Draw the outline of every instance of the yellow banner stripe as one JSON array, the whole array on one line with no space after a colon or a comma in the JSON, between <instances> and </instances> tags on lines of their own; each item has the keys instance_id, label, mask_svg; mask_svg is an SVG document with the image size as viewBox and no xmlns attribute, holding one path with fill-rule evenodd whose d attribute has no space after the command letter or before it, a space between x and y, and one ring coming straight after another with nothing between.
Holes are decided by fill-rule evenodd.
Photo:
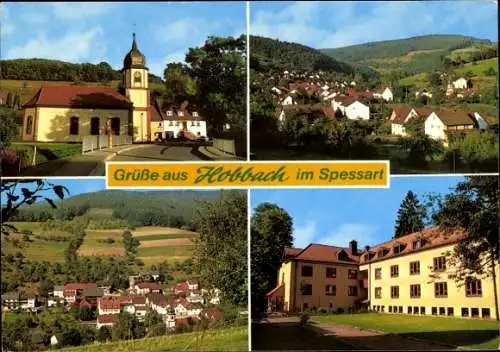
<instances>
[{"instance_id":1,"label":"yellow banner stripe","mask_svg":"<svg viewBox=\"0 0 500 352\"><path fill-rule=\"evenodd\" d=\"M365 161L291 162L232 162L160 162L156 163L112 162L107 163L106 179L108 188L127 188L131 187L150 188L179 188L208 187L212 188L281 187L378 187L385 188L389 186L389 161Z\"/></svg>"}]
</instances>

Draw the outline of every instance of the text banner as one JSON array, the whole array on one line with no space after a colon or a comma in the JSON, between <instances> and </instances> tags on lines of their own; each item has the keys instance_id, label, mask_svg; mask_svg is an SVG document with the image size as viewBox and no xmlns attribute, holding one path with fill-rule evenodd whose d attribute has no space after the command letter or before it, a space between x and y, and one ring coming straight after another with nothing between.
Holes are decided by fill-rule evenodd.
<instances>
[{"instance_id":1,"label":"text banner","mask_svg":"<svg viewBox=\"0 0 500 352\"><path fill-rule=\"evenodd\" d=\"M259 188L276 187L293 188L316 187L368 187L385 188L389 187L390 169L388 161L294 162L231 162L161 162L149 163L127 162L108 162L106 176L107 188L198 188L202 187L219 188Z\"/></svg>"}]
</instances>

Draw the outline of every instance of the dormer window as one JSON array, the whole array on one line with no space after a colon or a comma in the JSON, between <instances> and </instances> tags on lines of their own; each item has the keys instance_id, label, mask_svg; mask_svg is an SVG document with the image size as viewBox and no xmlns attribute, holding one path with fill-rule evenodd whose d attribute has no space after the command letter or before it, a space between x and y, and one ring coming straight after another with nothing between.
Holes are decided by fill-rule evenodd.
<instances>
[{"instance_id":1,"label":"dormer window","mask_svg":"<svg viewBox=\"0 0 500 352\"><path fill-rule=\"evenodd\" d=\"M422 248L424 244L424 242L422 238L418 238L413 242L412 246L413 250L416 250Z\"/></svg>"},{"instance_id":2,"label":"dormer window","mask_svg":"<svg viewBox=\"0 0 500 352\"><path fill-rule=\"evenodd\" d=\"M383 248L381 249L377 252L377 257L380 258L384 256L385 255L385 251Z\"/></svg>"},{"instance_id":3,"label":"dormer window","mask_svg":"<svg viewBox=\"0 0 500 352\"><path fill-rule=\"evenodd\" d=\"M371 254L368 253L364 254L364 259L365 261L369 261L370 259L370 255Z\"/></svg>"},{"instance_id":4,"label":"dormer window","mask_svg":"<svg viewBox=\"0 0 500 352\"><path fill-rule=\"evenodd\" d=\"M179 111L178 114L178 116L184 116L184 113L181 111Z\"/></svg>"},{"instance_id":5,"label":"dormer window","mask_svg":"<svg viewBox=\"0 0 500 352\"><path fill-rule=\"evenodd\" d=\"M167 110L167 116L173 116L173 112L169 110L168 112Z\"/></svg>"},{"instance_id":6,"label":"dormer window","mask_svg":"<svg viewBox=\"0 0 500 352\"><path fill-rule=\"evenodd\" d=\"M393 247L393 250L394 254L398 254L402 252L404 248L402 244L398 243Z\"/></svg>"}]
</instances>

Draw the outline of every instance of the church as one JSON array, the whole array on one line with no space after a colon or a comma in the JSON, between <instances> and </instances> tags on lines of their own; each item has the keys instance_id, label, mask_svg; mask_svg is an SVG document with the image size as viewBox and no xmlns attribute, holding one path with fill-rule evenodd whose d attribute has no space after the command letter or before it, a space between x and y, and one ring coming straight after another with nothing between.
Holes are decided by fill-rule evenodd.
<instances>
[{"instance_id":1,"label":"church","mask_svg":"<svg viewBox=\"0 0 500 352\"><path fill-rule=\"evenodd\" d=\"M170 132L173 126L177 127L174 137L178 137L179 133L195 138L206 137L206 123L197 112L178 111L174 114L170 110L162 111L159 105L152 97L149 85L145 56L139 51L134 32L131 49L124 58L122 73L122 85L125 91L121 92L111 87L105 87L76 85L42 86L30 100L22 106L23 114L22 141L39 142L81 142L85 136L111 134L132 136L135 143L151 142L160 135L163 137Z\"/></svg>"}]
</instances>

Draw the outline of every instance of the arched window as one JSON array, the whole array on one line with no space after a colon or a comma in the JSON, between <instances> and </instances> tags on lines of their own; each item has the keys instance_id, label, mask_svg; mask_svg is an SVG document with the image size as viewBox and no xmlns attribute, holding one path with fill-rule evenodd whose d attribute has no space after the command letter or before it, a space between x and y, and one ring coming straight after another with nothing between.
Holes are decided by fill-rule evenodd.
<instances>
[{"instance_id":1,"label":"arched window","mask_svg":"<svg viewBox=\"0 0 500 352\"><path fill-rule=\"evenodd\" d=\"M70 118L70 126L69 131L70 135L78 135L79 133L79 118L74 116Z\"/></svg>"},{"instance_id":2,"label":"arched window","mask_svg":"<svg viewBox=\"0 0 500 352\"><path fill-rule=\"evenodd\" d=\"M134 75L134 83L141 83L141 73L139 72L135 72Z\"/></svg>"},{"instance_id":3,"label":"arched window","mask_svg":"<svg viewBox=\"0 0 500 352\"><path fill-rule=\"evenodd\" d=\"M33 123L33 118L32 116L28 116L26 122L26 133L27 135L31 135L32 131Z\"/></svg>"},{"instance_id":4,"label":"arched window","mask_svg":"<svg viewBox=\"0 0 500 352\"><path fill-rule=\"evenodd\" d=\"M90 123L90 134L93 135L99 135L100 129L100 118L98 117L92 117Z\"/></svg>"},{"instance_id":5,"label":"arched window","mask_svg":"<svg viewBox=\"0 0 500 352\"><path fill-rule=\"evenodd\" d=\"M113 117L111 120L111 130L114 135L120 135L120 118L118 117Z\"/></svg>"}]
</instances>

